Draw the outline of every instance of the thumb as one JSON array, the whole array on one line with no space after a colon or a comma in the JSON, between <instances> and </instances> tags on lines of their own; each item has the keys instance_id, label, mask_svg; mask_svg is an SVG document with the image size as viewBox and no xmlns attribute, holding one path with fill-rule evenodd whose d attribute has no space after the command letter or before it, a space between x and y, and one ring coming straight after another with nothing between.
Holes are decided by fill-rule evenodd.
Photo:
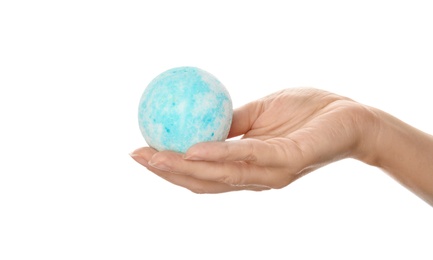
<instances>
[{"instance_id":1,"label":"thumb","mask_svg":"<svg viewBox=\"0 0 433 260\"><path fill-rule=\"evenodd\" d=\"M262 111L262 106L258 101L254 101L240 107L234 110L233 113L231 128L227 137L230 138L245 134L249 131L256 120L260 115Z\"/></svg>"}]
</instances>

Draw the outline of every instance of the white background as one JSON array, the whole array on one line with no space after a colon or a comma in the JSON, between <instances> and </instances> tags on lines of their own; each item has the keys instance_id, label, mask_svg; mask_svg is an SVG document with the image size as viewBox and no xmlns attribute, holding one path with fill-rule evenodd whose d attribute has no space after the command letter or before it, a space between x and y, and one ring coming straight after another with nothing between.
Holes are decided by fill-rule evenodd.
<instances>
[{"instance_id":1,"label":"white background","mask_svg":"<svg viewBox=\"0 0 433 260\"><path fill-rule=\"evenodd\" d=\"M241 192L216 195L198 195L164 181L134 162L128 155L134 149L146 145L139 131L137 120L138 101L147 84L159 73L176 66L197 66L215 75L228 89L236 107L283 88L309 86L325 89L382 109L426 132L433 133L431 90L433 86L433 8L428 1L199 1L6 1L0 4L0 259L364 259L432 259L433 209L380 170L353 160L344 160L317 170L283 189L263 192Z\"/></svg>"}]
</instances>

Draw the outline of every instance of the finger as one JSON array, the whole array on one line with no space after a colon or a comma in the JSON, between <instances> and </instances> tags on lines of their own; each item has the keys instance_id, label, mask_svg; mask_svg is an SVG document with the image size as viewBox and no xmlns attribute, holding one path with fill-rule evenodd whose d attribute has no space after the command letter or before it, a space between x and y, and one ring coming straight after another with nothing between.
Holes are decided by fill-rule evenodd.
<instances>
[{"instance_id":1,"label":"finger","mask_svg":"<svg viewBox=\"0 0 433 260\"><path fill-rule=\"evenodd\" d=\"M233 111L233 117L230 132L229 130L228 138L230 138L244 134L250 130L255 121L261 113L261 107L260 103L256 101L257 102L252 102L242 106L238 108Z\"/></svg>"},{"instance_id":2,"label":"finger","mask_svg":"<svg viewBox=\"0 0 433 260\"><path fill-rule=\"evenodd\" d=\"M189 176L181 175L173 173L168 171L160 170L149 165L148 162L150 159L156 152L154 149L146 147L135 150L132 154L131 152L131 157L138 162L160 177L174 184L188 189L195 193L219 193L242 190L260 191L265 190L270 188L265 187L252 185L242 186L234 186L222 183L209 181L199 180Z\"/></svg>"},{"instance_id":3,"label":"finger","mask_svg":"<svg viewBox=\"0 0 433 260\"><path fill-rule=\"evenodd\" d=\"M258 186L252 185L238 186L234 186L223 183L202 180L196 179L190 176L181 175L171 172L163 171L156 168L149 168L150 172L151 171L160 177L173 184L187 189L195 193L200 194L208 194L223 193L227 192L243 190L260 191L270 189L267 187Z\"/></svg>"},{"instance_id":4,"label":"finger","mask_svg":"<svg viewBox=\"0 0 433 260\"><path fill-rule=\"evenodd\" d=\"M285 166L287 163L287 156L283 144L276 139L269 141L263 141L255 139L242 139L240 140L221 142L207 142L196 144L189 149L184 156L184 159L191 160L216 161L220 162L227 161L244 161L263 166Z\"/></svg>"},{"instance_id":5,"label":"finger","mask_svg":"<svg viewBox=\"0 0 433 260\"><path fill-rule=\"evenodd\" d=\"M182 154L169 151L165 151L154 154L149 162L150 165L160 170L172 172L182 175L189 176L201 180L223 183L233 186L254 185L259 186L263 186L271 188L279 188L285 186L291 182L291 176L282 171L281 169L272 167L262 167L254 164L250 164L244 161L228 162L198 161L184 160Z\"/></svg>"},{"instance_id":6,"label":"finger","mask_svg":"<svg viewBox=\"0 0 433 260\"><path fill-rule=\"evenodd\" d=\"M195 193L221 193L225 192L243 190L260 191L270 189L267 187L265 187L254 185L234 186L223 183L210 181L199 180L194 178L190 176L181 175L171 172L158 169L149 165L149 161L152 157L152 156L158 152L154 149L149 147L143 147L134 151L130 154L133 159L160 177L176 185L190 190Z\"/></svg>"},{"instance_id":7,"label":"finger","mask_svg":"<svg viewBox=\"0 0 433 260\"><path fill-rule=\"evenodd\" d=\"M142 165L146 167L151 167L148 163L151 158L154 154L158 152L158 151L152 148L148 147L141 147L143 148L139 148L133 151L130 155L135 161Z\"/></svg>"}]
</instances>

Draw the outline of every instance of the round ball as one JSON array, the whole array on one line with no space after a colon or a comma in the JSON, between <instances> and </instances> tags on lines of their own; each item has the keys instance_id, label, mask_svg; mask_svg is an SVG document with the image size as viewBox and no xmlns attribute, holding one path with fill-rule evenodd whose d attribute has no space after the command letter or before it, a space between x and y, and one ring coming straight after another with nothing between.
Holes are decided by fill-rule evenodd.
<instances>
[{"instance_id":1,"label":"round ball","mask_svg":"<svg viewBox=\"0 0 433 260\"><path fill-rule=\"evenodd\" d=\"M218 79L211 74L201 69L193 67L180 67L167 70L159 75L149 83L140 100L138 115L140 130L147 144L159 151L168 150L185 153L189 147L199 142L216 141L223 141L227 138L231 125L233 113L232 101L227 90Z\"/></svg>"}]
</instances>

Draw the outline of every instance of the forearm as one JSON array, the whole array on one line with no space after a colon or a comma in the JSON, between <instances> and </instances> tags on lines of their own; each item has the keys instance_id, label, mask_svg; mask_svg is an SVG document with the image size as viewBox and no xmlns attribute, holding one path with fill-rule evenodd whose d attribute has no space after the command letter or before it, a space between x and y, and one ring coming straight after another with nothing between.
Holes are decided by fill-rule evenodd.
<instances>
[{"instance_id":1,"label":"forearm","mask_svg":"<svg viewBox=\"0 0 433 260\"><path fill-rule=\"evenodd\" d=\"M386 172L404 186L433 206L433 136L425 133L380 110L374 110L374 113L378 119L375 134L369 141L370 152L369 156L364 156L363 161L369 164L380 168Z\"/></svg>"}]
</instances>

